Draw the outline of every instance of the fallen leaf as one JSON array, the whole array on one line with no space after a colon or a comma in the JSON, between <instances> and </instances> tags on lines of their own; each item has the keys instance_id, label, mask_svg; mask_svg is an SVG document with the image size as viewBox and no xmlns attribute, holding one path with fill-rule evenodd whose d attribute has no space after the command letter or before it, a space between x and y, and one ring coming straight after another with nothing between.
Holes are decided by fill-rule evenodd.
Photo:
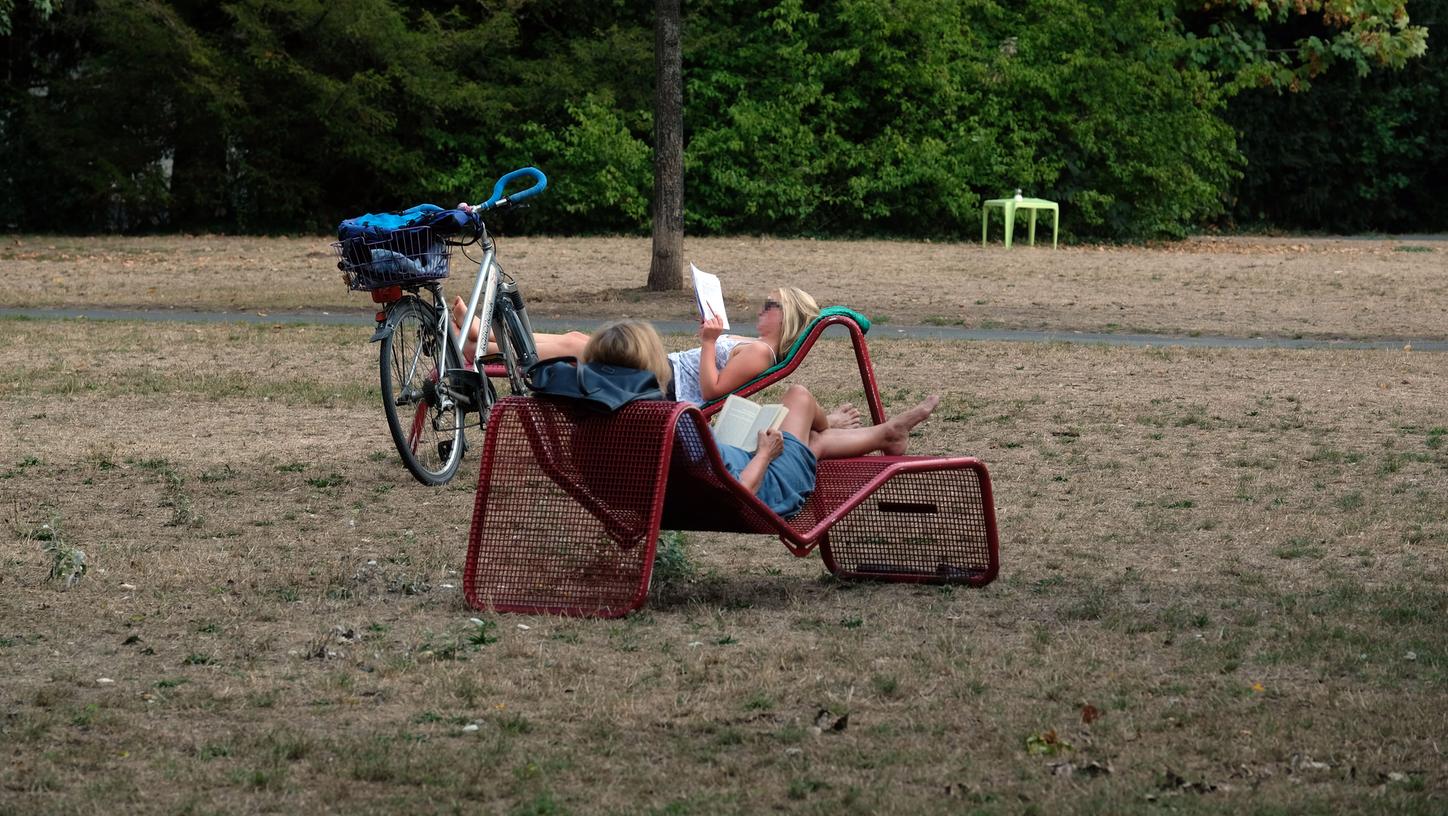
<instances>
[{"instance_id":1,"label":"fallen leaf","mask_svg":"<svg viewBox=\"0 0 1448 816\"><path fill-rule=\"evenodd\" d=\"M949 798L959 798L982 799L982 791L978 786L960 783L948 783L945 787L945 796Z\"/></svg>"},{"instance_id":2,"label":"fallen leaf","mask_svg":"<svg viewBox=\"0 0 1448 816\"><path fill-rule=\"evenodd\" d=\"M1210 783L1202 782L1190 782L1170 769L1167 770L1157 786L1161 789L1173 791L1193 793L1207 793L1216 790L1216 786Z\"/></svg>"},{"instance_id":3,"label":"fallen leaf","mask_svg":"<svg viewBox=\"0 0 1448 816\"><path fill-rule=\"evenodd\" d=\"M848 713L836 717L828 710L823 708L818 711L814 721L813 730L818 734L827 730L837 732L844 731L848 724Z\"/></svg>"},{"instance_id":4,"label":"fallen leaf","mask_svg":"<svg viewBox=\"0 0 1448 816\"><path fill-rule=\"evenodd\" d=\"M1083 723L1089 725L1099 718L1101 713L1097 708L1089 704L1085 704L1081 709L1081 718Z\"/></svg>"},{"instance_id":5,"label":"fallen leaf","mask_svg":"<svg viewBox=\"0 0 1448 816\"><path fill-rule=\"evenodd\" d=\"M1109 764L1104 764L1098 761L1093 761L1082 764L1078 764L1068 761L1049 764L1054 776L1082 776L1092 778L1111 774L1112 770Z\"/></svg>"},{"instance_id":6,"label":"fallen leaf","mask_svg":"<svg viewBox=\"0 0 1448 816\"><path fill-rule=\"evenodd\" d=\"M1295 772L1306 771L1321 771L1330 770L1332 766L1327 763L1314 760L1309 756L1299 753L1293 753L1289 760L1289 766L1291 770Z\"/></svg>"},{"instance_id":7,"label":"fallen leaf","mask_svg":"<svg viewBox=\"0 0 1448 816\"><path fill-rule=\"evenodd\" d=\"M1025 741L1025 747L1028 754L1035 755L1053 756L1063 751L1073 750L1073 746L1068 742L1060 738L1055 729L1038 734L1029 735Z\"/></svg>"}]
</instances>

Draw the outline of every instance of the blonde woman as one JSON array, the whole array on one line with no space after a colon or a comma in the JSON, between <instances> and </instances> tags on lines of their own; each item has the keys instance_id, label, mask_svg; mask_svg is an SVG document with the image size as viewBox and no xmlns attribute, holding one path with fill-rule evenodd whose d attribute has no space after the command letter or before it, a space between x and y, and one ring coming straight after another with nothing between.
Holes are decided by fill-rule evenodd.
<instances>
[{"instance_id":1,"label":"blonde woman","mask_svg":"<svg viewBox=\"0 0 1448 816\"><path fill-rule=\"evenodd\" d=\"M641 321L623 320L606 324L590 337L578 356L580 363L595 363L603 365L612 365L645 371L653 374L661 391L667 392L672 373L670 364L658 334L650 324Z\"/></svg>"},{"instance_id":2,"label":"blonde woman","mask_svg":"<svg viewBox=\"0 0 1448 816\"><path fill-rule=\"evenodd\" d=\"M789 350L807 325L818 316L820 309L813 297L798 287L787 286L776 290L766 297L757 314L756 327L757 337L724 334L721 321L714 319L702 323L699 332L701 346L667 355L672 374L666 393L672 398L698 405L730 393L752 380L777 363L781 355ZM590 336L577 332L565 334L534 334L540 359L567 356L582 357ZM835 426L856 427L860 421L859 410L847 403L830 416ZM471 359L478 332L478 323L475 319L464 358ZM453 304L454 323L458 325L466 306L459 297Z\"/></svg>"},{"instance_id":3,"label":"blonde woman","mask_svg":"<svg viewBox=\"0 0 1448 816\"><path fill-rule=\"evenodd\" d=\"M729 394L777 363L781 355L789 350L805 327L819 314L819 307L813 297L797 287L782 287L766 297L757 314L756 327L757 337L723 334L722 321L716 318L705 321L700 328L700 347L670 354L674 385L672 395L680 401L700 404Z\"/></svg>"},{"instance_id":4,"label":"blonde woman","mask_svg":"<svg viewBox=\"0 0 1448 816\"><path fill-rule=\"evenodd\" d=\"M882 424L863 428L831 427L831 418L804 386L791 385L781 401L790 409L780 429L760 432L755 453L729 445L718 445L725 468L730 474L781 517L788 518L800 512L815 486L817 464L820 459L846 458L879 451L891 456L905 454L910 431L929 417L939 402L935 395ZM653 326L639 321L622 321L602 327L587 343L580 358L585 362L653 372L662 389L674 369Z\"/></svg>"}]
</instances>

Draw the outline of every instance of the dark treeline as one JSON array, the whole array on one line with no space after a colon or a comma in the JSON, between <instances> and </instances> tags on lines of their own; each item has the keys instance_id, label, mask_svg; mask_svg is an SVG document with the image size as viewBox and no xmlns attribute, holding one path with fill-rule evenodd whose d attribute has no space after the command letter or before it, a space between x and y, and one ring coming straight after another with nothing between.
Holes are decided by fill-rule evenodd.
<instances>
[{"instance_id":1,"label":"dark treeline","mask_svg":"<svg viewBox=\"0 0 1448 816\"><path fill-rule=\"evenodd\" d=\"M1443 229L1446 214L1429 196L1445 186L1445 60L1434 46L1404 69L1361 76L1347 63L1327 70L1306 93L1228 90L1174 0L685 0L685 210L689 232L967 237L978 233L980 200L1015 190L1064 202L1068 229L1078 237L1129 239L1178 235L1206 223L1249 223L1313 229ZM47 17L22 1L0 43L5 76L0 107L0 228L23 230L214 230L248 232L320 230L361 211L481 199L497 174L532 163L548 171L553 189L527 212L523 229L561 233L646 231L651 187L652 4L619 0L520 0L504 3L412 0L67 0ZM1448 0L1413 0L1413 19L1439 33Z\"/></svg>"}]
</instances>

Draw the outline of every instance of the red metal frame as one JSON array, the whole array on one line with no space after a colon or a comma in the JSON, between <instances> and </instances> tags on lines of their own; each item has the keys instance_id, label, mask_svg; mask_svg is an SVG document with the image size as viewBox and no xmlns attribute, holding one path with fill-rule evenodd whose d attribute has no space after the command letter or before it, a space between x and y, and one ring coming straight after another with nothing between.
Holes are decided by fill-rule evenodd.
<instances>
[{"instance_id":1,"label":"red metal frame","mask_svg":"<svg viewBox=\"0 0 1448 816\"><path fill-rule=\"evenodd\" d=\"M659 528L776 534L794 556L805 557L817 547L827 568L843 578L983 586L998 574L999 546L989 473L984 464L972 457L868 456L820 462L816 490L799 515L783 520L727 473L702 411L680 403L638 401L611 415L594 414L562 401L505 397L493 409L483 453L464 577L468 604L503 611L618 617L640 607L646 600Z\"/></svg>"},{"instance_id":2,"label":"red metal frame","mask_svg":"<svg viewBox=\"0 0 1448 816\"><path fill-rule=\"evenodd\" d=\"M844 327L848 330L860 373L866 401L874 424L880 424L886 419L864 332L856 321L845 315L830 315L816 321L797 351L783 367L748 383L733 392L737 396L747 397L784 379L795 371L803 361L807 353L827 328L837 325ZM723 408L723 399L705 402L700 409L705 417L711 417Z\"/></svg>"},{"instance_id":3,"label":"red metal frame","mask_svg":"<svg viewBox=\"0 0 1448 816\"><path fill-rule=\"evenodd\" d=\"M465 598L474 609L616 618L642 606L647 596L672 449L663 433L688 406L678 403L636 402L607 417L554 400L510 397L498 401L490 416L480 471L464 577Z\"/></svg>"},{"instance_id":4,"label":"red metal frame","mask_svg":"<svg viewBox=\"0 0 1448 816\"><path fill-rule=\"evenodd\" d=\"M407 440L409 448L414 455L416 455L417 447L428 418L427 416L428 406L425 400L418 404L408 436Z\"/></svg>"}]
</instances>

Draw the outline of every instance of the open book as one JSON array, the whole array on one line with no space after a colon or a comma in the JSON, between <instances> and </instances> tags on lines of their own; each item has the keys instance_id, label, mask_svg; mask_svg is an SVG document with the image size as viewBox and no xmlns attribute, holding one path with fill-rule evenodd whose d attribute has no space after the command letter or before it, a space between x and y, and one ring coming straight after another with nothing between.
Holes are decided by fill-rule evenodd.
<instances>
[{"instance_id":1,"label":"open book","mask_svg":"<svg viewBox=\"0 0 1448 816\"><path fill-rule=\"evenodd\" d=\"M788 413L788 408L780 404L763 405L731 394L727 397L723 408L718 414L713 430L717 443L741 448L751 453L756 451L759 431L779 428Z\"/></svg>"},{"instance_id":2,"label":"open book","mask_svg":"<svg viewBox=\"0 0 1448 816\"><path fill-rule=\"evenodd\" d=\"M691 263L690 267L696 298L696 303L702 318L706 320L713 316L721 318L723 329L728 330L730 327L725 308L721 285L717 276L704 272Z\"/></svg>"}]
</instances>

